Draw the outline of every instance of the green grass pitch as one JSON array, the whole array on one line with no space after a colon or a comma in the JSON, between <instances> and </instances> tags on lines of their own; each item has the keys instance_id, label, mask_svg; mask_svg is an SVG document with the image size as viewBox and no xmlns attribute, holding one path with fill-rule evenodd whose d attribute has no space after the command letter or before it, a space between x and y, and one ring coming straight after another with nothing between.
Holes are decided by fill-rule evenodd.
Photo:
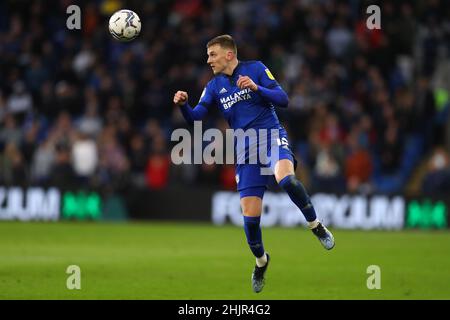
<instances>
[{"instance_id":1,"label":"green grass pitch","mask_svg":"<svg viewBox=\"0 0 450 320\"><path fill-rule=\"evenodd\" d=\"M391 232L385 231L355 231L333 230L336 240L336 247L331 251L325 251L310 231L303 228L263 228L263 235L266 249L271 255L271 265L266 274L266 286L260 294L252 293L250 280L254 259L247 246L243 229L232 226L218 227L207 224L153 222L119 224L66 222L36 223L0 222L0 299L265 299L450 299L450 232L414 231ZM65 283L70 275L65 272L69 265L78 265L81 269L81 290L68 290ZM378 265L381 269L381 289L369 290L366 285L368 276L367 269L368 265Z\"/></svg>"}]
</instances>

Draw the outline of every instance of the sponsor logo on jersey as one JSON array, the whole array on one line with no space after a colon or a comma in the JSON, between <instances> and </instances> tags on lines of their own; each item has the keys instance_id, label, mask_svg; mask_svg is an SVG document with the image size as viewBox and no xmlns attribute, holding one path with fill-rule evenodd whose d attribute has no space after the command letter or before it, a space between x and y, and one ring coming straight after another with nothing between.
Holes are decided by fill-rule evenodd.
<instances>
[{"instance_id":1,"label":"sponsor logo on jersey","mask_svg":"<svg viewBox=\"0 0 450 320\"><path fill-rule=\"evenodd\" d=\"M222 104L224 109L227 110L237 102L246 100L251 99L251 94L250 96L251 89L247 88L240 91L223 98L219 99Z\"/></svg>"},{"instance_id":2,"label":"sponsor logo on jersey","mask_svg":"<svg viewBox=\"0 0 450 320\"><path fill-rule=\"evenodd\" d=\"M222 88L219 92L219 94L222 94L227 92L226 88Z\"/></svg>"}]
</instances>

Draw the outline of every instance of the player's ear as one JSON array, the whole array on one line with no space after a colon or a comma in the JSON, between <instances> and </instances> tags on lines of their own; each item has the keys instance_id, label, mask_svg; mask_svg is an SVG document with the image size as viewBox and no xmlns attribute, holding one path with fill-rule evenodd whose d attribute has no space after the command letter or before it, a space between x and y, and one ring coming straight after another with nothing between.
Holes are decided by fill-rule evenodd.
<instances>
[{"instance_id":1,"label":"player's ear","mask_svg":"<svg viewBox=\"0 0 450 320\"><path fill-rule=\"evenodd\" d=\"M226 59L229 61L233 60L234 56L234 55L233 51L229 50L230 51L227 51L226 55Z\"/></svg>"}]
</instances>

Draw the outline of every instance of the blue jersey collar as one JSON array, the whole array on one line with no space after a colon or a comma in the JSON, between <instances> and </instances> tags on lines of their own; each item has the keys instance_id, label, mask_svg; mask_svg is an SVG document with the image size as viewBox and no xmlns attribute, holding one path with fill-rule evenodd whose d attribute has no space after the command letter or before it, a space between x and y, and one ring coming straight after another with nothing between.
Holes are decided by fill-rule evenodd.
<instances>
[{"instance_id":1,"label":"blue jersey collar","mask_svg":"<svg viewBox=\"0 0 450 320\"><path fill-rule=\"evenodd\" d=\"M238 59L238 63L233 71L232 75L229 77L234 78L236 75L239 68L240 70L240 68L242 64L243 63L239 60Z\"/></svg>"}]
</instances>

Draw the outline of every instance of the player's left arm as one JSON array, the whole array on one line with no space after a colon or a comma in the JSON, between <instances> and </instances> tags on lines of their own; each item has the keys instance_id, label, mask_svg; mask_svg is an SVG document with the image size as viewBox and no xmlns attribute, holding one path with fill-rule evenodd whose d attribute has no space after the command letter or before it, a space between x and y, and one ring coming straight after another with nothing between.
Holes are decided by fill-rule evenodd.
<instances>
[{"instance_id":1,"label":"player's left arm","mask_svg":"<svg viewBox=\"0 0 450 320\"><path fill-rule=\"evenodd\" d=\"M259 94L267 101L272 103L277 106L282 107L287 107L289 102L288 96L275 79L267 67L259 61L257 68L258 67L257 73L259 82L261 84L256 84L250 77L246 76L239 76L237 83L238 87L242 89L244 88L248 88L255 92Z\"/></svg>"}]
</instances>

